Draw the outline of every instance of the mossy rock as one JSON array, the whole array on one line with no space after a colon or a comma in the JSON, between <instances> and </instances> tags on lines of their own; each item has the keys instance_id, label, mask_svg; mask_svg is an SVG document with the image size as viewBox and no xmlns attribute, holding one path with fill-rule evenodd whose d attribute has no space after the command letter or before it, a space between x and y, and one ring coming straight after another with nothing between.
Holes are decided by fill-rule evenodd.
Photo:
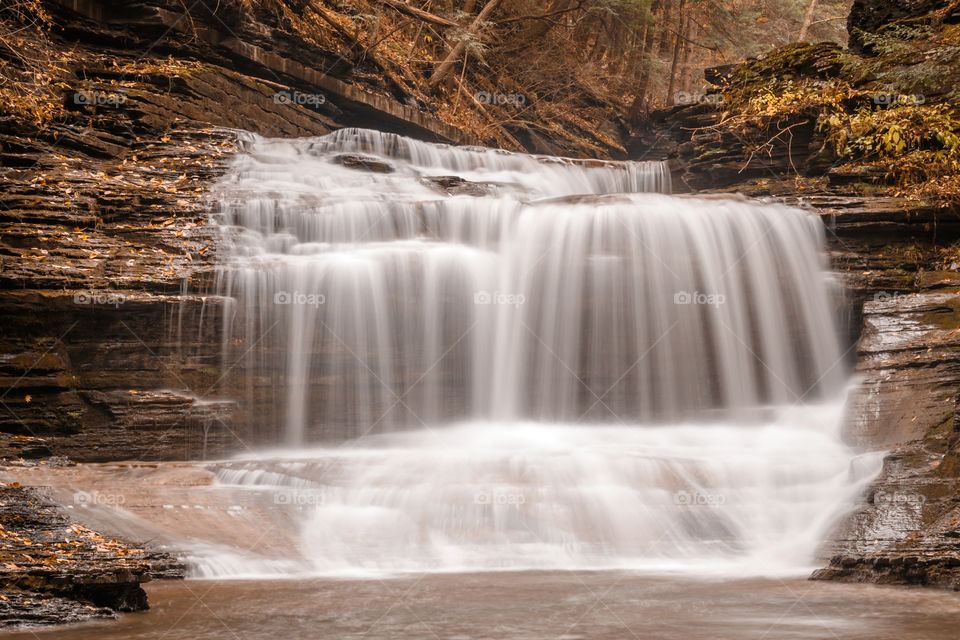
<instances>
[{"instance_id":1,"label":"mossy rock","mask_svg":"<svg viewBox=\"0 0 960 640\"><path fill-rule=\"evenodd\" d=\"M921 315L920 320L926 324L940 328L940 329L952 331L960 328L960 299L953 298L940 303L937 308Z\"/></svg>"},{"instance_id":2,"label":"mossy rock","mask_svg":"<svg viewBox=\"0 0 960 640\"><path fill-rule=\"evenodd\" d=\"M826 42L814 44L803 42L781 47L761 58L746 62L735 70L733 76L739 80L749 82L750 80L775 76L779 77L791 73L801 77L815 77L824 79L838 77L847 65L849 56L838 43Z\"/></svg>"}]
</instances>

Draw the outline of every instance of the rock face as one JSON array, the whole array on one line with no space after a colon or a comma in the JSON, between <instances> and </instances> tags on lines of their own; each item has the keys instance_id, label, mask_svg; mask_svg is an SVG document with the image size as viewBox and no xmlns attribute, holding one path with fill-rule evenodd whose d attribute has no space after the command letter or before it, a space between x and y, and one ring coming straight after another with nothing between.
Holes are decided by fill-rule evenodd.
<instances>
[{"instance_id":1,"label":"rock face","mask_svg":"<svg viewBox=\"0 0 960 640\"><path fill-rule=\"evenodd\" d=\"M0 489L0 537L3 541L0 557L4 568L0 576L0 626L14 626L74 622L97 617L113 617L116 613L148 610L147 597L140 585L155 576L183 577L183 565L165 554L136 549L114 540L106 540L93 531L73 523L37 490L3 485Z\"/></svg>"},{"instance_id":2,"label":"rock face","mask_svg":"<svg viewBox=\"0 0 960 640\"><path fill-rule=\"evenodd\" d=\"M754 131L756 150L748 153L744 131L730 124L732 119L724 89L748 76L753 84L753 90L761 90L773 79L785 78L823 80L836 77L843 67L845 53L837 43L798 43L778 49L763 59L749 61L736 71L728 67L706 70L705 75L713 85L708 92L687 104L653 112L647 123L636 130L629 146L631 159L670 159L673 176L674 190L691 192L743 185L750 180L781 179L788 176L827 175L834 163L824 146L825 138L817 128L816 117L808 113L793 113L768 123L762 131Z\"/></svg>"},{"instance_id":3,"label":"rock face","mask_svg":"<svg viewBox=\"0 0 960 640\"><path fill-rule=\"evenodd\" d=\"M380 92L360 88L339 78L350 72L349 63L335 51L324 50L317 42L306 40L283 29L265 5L257 4L244 11L236 4L202 1L188 7L174 0L124 0L120 2L104 3L97 0L54 0L65 9L66 35L87 42L103 42L109 38L126 50L140 53L156 49L186 59L200 59L218 71L225 69L235 70L250 77L252 87L273 104L284 106L298 119L317 117L329 126L365 126L443 142L474 143L475 137ZM273 108L262 101L228 100L220 102L220 118L242 118L256 123L247 130L260 132L264 125L255 121L274 121ZM318 133L314 124L303 128L309 133Z\"/></svg>"},{"instance_id":4,"label":"rock face","mask_svg":"<svg viewBox=\"0 0 960 640\"><path fill-rule=\"evenodd\" d=\"M852 445L863 448L892 450L885 460L883 470L862 505L840 529L834 543L830 565L813 576L818 579L924 585L960 589L960 425L957 406L960 383L960 294L956 293L960 275L952 272L927 274L925 292L910 294L883 291L864 305L864 330L858 348L858 384L849 403L848 437Z\"/></svg>"},{"instance_id":5,"label":"rock face","mask_svg":"<svg viewBox=\"0 0 960 640\"><path fill-rule=\"evenodd\" d=\"M220 350L219 300L212 296L216 245L208 224L208 188L220 174L226 158L240 147L235 128L269 136L316 136L344 126L363 125L437 141L475 143L470 136L390 97L382 88L340 80L350 71L339 56L270 26L272 17L251 12L215 12L217 3L197 3L189 21L183 17L184 6L174 0L100 2L93 0L47 1L58 46L72 51L73 79L62 87L63 115L41 127L0 117L0 326L0 433L41 438L52 451L79 461L198 458L242 449L249 416L235 415ZM386 166L359 162L360 170L389 170Z\"/></svg>"},{"instance_id":6,"label":"rock face","mask_svg":"<svg viewBox=\"0 0 960 640\"><path fill-rule=\"evenodd\" d=\"M2 196L0 259L0 320L5 328L0 343L0 384L4 389L0 429L6 433L47 437L57 453L84 460L198 455L207 441L214 447L222 430L208 429L223 414L222 407L205 401L205 388L217 379L218 357L191 333L182 342L177 329L210 306L201 295L181 295L186 287L201 291L209 278L212 240L207 230L203 186L217 174L220 156L235 148L233 135L197 126L158 131L137 114L80 114L77 120L100 118L101 137L87 135L71 149L43 145L19 155L36 163L26 168L4 168L8 188ZM97 142L107 135L105 121L142 130L141 140L115 138L108 158L97 153ZM0 142L8 147L13 139L26 149L30 141L9 131L0 133ZM67 139L79 125L63 125ZM172 119L169 113L156 108L156 116Z\"/></svg>"},{"instance_id":7,"label":"rock face","mask_svg":"<svg viewBox=\"0 0 960 640\"><path fill-rule=\"evenodd\" d=\"M730 184L723 178L718 192L740 191L808 208L820 216L827 230L827 246L834 273L844 285L845 299L837 306L846 321L851 348L849 365L854 368L856 383L848 400L847 441L862 451L888 451L881 474L853 514L840 524L822 554L829 565L812 576L817 579L921 585L960 589L960 423L957 416L960 384L960 265L955 256L960 229L940 207L894 197L862 195L849 185L828 183L799 197L784 172L772 171L765 177Z\"/></svg>"}]
</instances>

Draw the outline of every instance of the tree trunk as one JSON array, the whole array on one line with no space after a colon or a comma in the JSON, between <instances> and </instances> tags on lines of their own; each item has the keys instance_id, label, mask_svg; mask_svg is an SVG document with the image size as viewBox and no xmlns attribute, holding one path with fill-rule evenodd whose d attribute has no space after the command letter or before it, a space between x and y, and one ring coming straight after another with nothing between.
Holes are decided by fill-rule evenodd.
<instances>
[{"instance_id":1,"label":"tree trunk","mask_svg":"<svg viewBox=\"0 0 960 640\"><path fill-rule=\"evenodd\" d=\"M639 120L641 113L645 110L648 84L650 75L650 69L655 42L658 40L653 21L646 25L642 58L642 67L637 86L637 92L629 111L628 118L631 124L636 124ZM661 0L655 0L651 11L656 21L656 16L661 7Z\"/></svg>"},{"instance_id":2,"label":"tree trunk","mask_svg":"<svg viewBox=\"0 0 960 640\"><path fill-rule=\"evenodd\" d=\"M675 39L676 38L670 71L666 101L668 106L673 106L674 102L674 91L676 80L676 74L682 48L684 44L683 35L686 29L686 19L683 12L685 3L685 0L680 0L678 11L678 21Z\"/></svg>"},{"instance_id":3,"label":"tree trunk","mask_svg":"<svg viewBox=\"0 0 960 640\"><path fill-rule=\"evenodd\" d=\"M806 41L808 31L812 23L815 11L819 0L811 0L810 4L806 13L799 35L798 41Z\"/></svg>"},{"instance_id":4,"label":"tree trunk","mask_svg":"<svg viewBox=\"0 0 960 640\"><path fill-rule=\"evenodd\" d=\"M670 39L670 30L664 27L661 31L661 36L659 40L656 55L658 59L662 60ZM673 7L672 0L663 0L664 3L660 23L664 25L668 25L672 16L672 11Z\"/></svg>"},{"instance_id":5,"label":"tree trunk","mask_svg":"<svg viewBox=\"0 0 960 640\"><path fill-rule=\"evenodd\" d=\"M685 41L680 73L681 77L680 85L683 91L689 92L691 88L692 70L692 65L690 59L690 53L692 48L691 43L696 41L698 33L698 25L694 22L688 19L686 27L686 31L684 34Z\"/></svg>"},{"instance_id":6,"label":"tree trunk","mask_svg":"<svg viewBox=\"0 0 960 640\"><path fill-rule=\"evenodd\" d=\"M454 47L448 55L434 72L429 80L429 86L432 90L437 87L454 67L459 59L465 51L469 39L476 35L483 23L497 7L502 0L490 0L482 9L468 29L466 34Z\"/></svg>"}]
</instances>

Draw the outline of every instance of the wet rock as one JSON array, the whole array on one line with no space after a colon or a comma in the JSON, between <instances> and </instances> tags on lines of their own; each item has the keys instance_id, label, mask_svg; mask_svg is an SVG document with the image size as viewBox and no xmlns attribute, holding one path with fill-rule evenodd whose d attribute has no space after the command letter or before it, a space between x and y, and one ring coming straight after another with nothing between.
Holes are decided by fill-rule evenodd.
<instances>
[{"instance_id":1,"label":"wet rock","mask_svg":"<svg viewBox=\"0 0 960 640\"><path fill-rule=\"evenodd\" d=\"M50 457L54 455L48 443L44 439L30 436L18 435L0 434L0 458L18 460L33 460Z\"/></svg>"},{"instance_id":2,"label":"wet rock","mask_svg":"<svg viewBox=\"0 0 960 640\"><path fill-rule=\"evenodd\" d=\"M878 557L856 558L836 556L832 558L828 566L815 572L810 578L814 580L831 580L844 582L926 586L960 591L960 556L954 555L935 555L924 557Z\"/></svg>"},{"instance_id":3,"label":"wet rock","mask_svg":"<svg viewBox=\"0 0 960 640\"><path fill-rule=\"evenodd\" d=\"M858 345L857 384L849 397L846 439L861 450L888 450L881 473L858 508L835 532L830 546L833 556L828 566L813 575L817 579L923 585L953 589L960 588L960 542L957 538L960 522L960 423L957 401L960 382L960 294L936 289L941 280L933 278L932 290L914 293L881 290L863 304L863 334Z\"/></svg>"},{"instance_id":4,"label":"wet rock","mask_svg":"<svg viewBox=\"0 0 960 640\"><path fill-rule=\"evenodd\" d=\"M333 157L333 162L349 168L367 171L375 173L392 173L396 171L394 167L386 162L372 157L355 154L341 154Z\"/></svg>"},{"instance_id":5,"label":"wet rock","mask_svg":"<svg viewBox=\"0 0 960 640\"><path fill-rule=\"evenodd\" d=\"M0 625L42 624L78 621L96 617L111 617L117 612L141 611L148 608L147 597L140 585L154 577L183 577L183 565L166 554L145 551L115 540L109 540L86 528L73 523L38 490L9 485L0 487L0 592Z\"/></svg>"},{"instance_id":6,"label":"wet rock","mask_svg":"<svg viewBox=\"0 0 960 640\"><path fill-rule=\"evenodd\" d=\"M481 196L490 194L492 190L490 185L468 181L458 176L431 176L422 178L422 182L428 186L437 190L446 195L458 195Z\"/></svg>"},{"instance_id":7,"label":"wet rock","mask_svg":"<svg viewBox=\"0 0 960 640\"><path fill-rule=\"evenodd\" d=\"M6 590L0 600L0 628L17 628L59 624L71 624L96 619L110 619L116 617L116 613L107 607L96 607L88 603L44 593Z\"/></svg>"}]
</instances>

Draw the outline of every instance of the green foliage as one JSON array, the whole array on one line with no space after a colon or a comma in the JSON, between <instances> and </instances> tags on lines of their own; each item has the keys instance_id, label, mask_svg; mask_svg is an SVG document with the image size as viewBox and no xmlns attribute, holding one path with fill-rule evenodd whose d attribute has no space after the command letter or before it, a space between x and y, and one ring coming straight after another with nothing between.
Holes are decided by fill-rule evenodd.
<instances>
[{"instance_id":1,"label":"green foliage","mask_svg":"<svg viewBox=\"0 0 960 640\"><path fill-rule=\"evenodd\" d=\"M954 105L934 104L930 105L906 105L885 109L862 108L849 115L841 115L835 112L820 118L819 127L826 135L826 141L837 157L883 168L889 181L904 188L898 193L915 198L929 198L939 202L945 207L960 203L960 114Z\"/></svg>"},{"instance_id":2,"label":"green foliage","mask_svg":"<svg viewBox=\"0 0 960 640\"><path fill-rule=\"evenodd\" d=\"M896 93L913 93L948 96L954 99L958 97L957 87L960 80L960 25L950 25L937 29L929 25L894 25L877 34L863 34L863 40L873 55L863 60L863 66L879 89Z\"/></svg>"},{"instance_id":3,"label":"green foliage","mask_svg":"<svg viewBox=\"0 0 960 640\"><path fill-rule=\"evenodd\" d=\"M946 104L928 105L906 105L883 109L863 107L852 114L843 116L836 112L828 113L819 120L818 127L827 133L827 141L838 157L877 158L892 159L914 151L933 151L935 161L942 162L960 159L960 122L954 109Z\"/></svg>"}]
</instances>

